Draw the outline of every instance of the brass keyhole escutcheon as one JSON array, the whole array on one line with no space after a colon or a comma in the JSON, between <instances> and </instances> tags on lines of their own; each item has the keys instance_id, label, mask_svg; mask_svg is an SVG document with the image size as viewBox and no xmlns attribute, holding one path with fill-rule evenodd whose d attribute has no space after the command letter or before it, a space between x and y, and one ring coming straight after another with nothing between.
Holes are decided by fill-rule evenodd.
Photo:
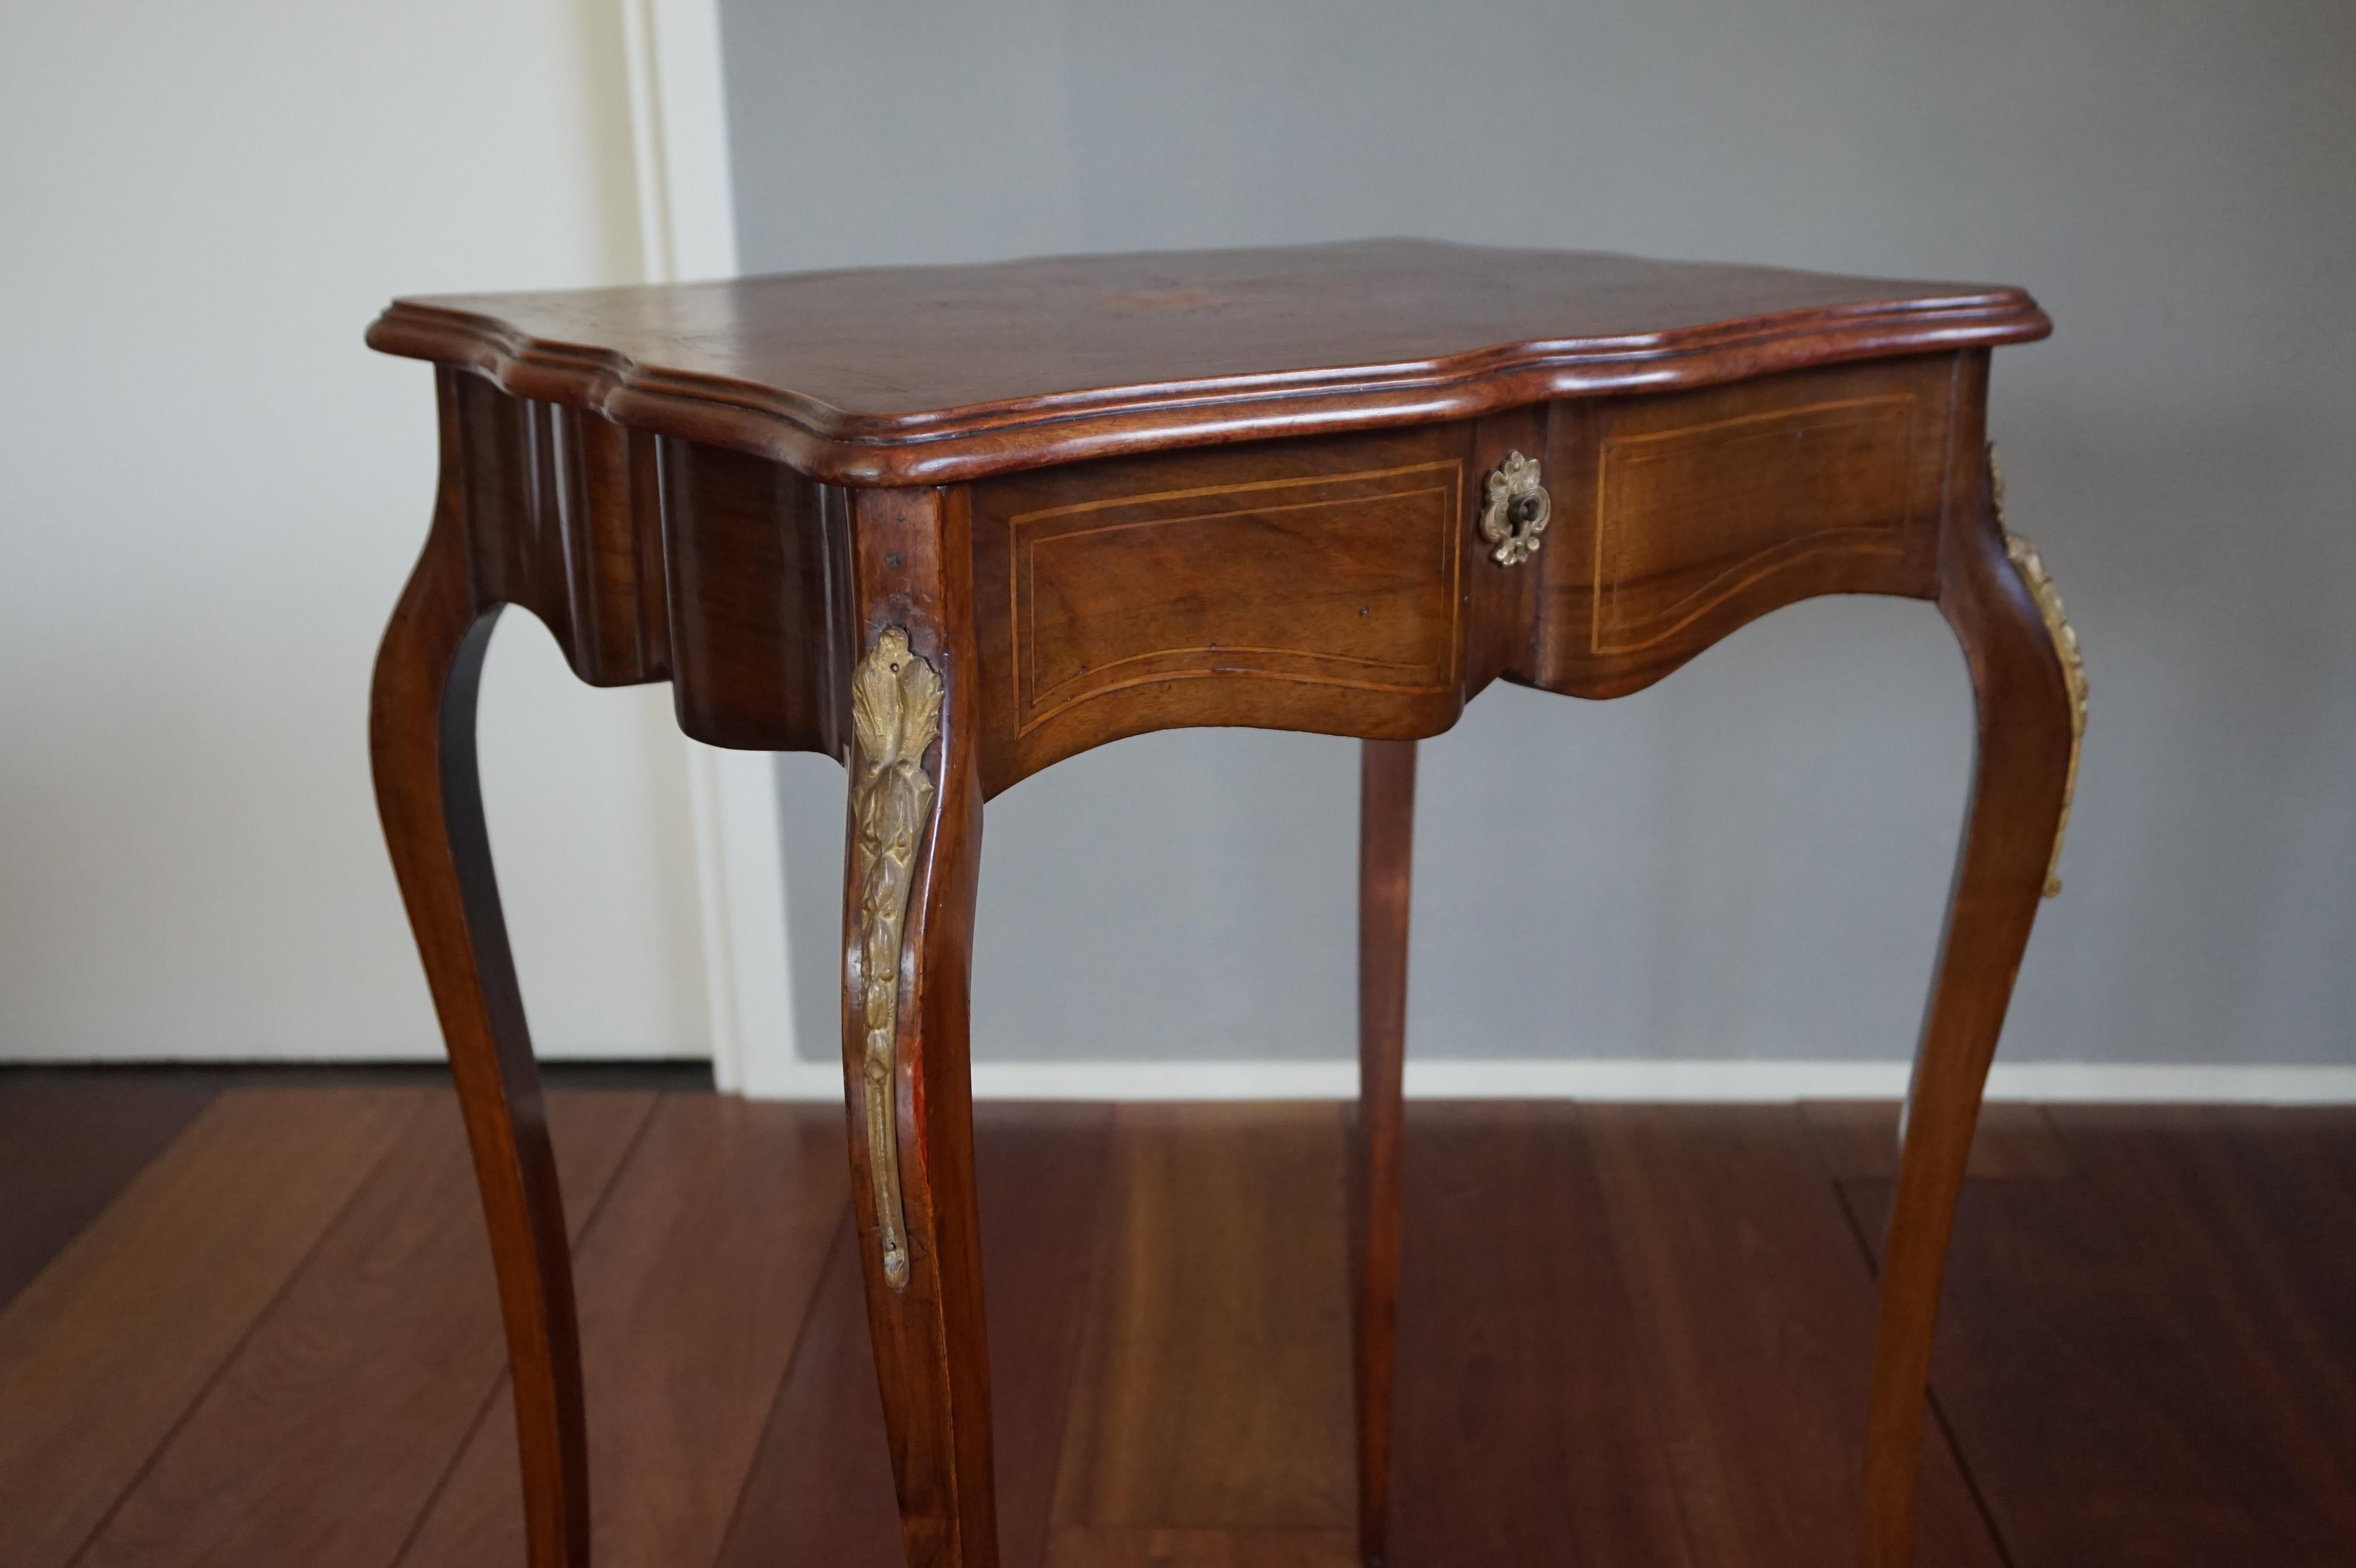
<instances>
[{"instance_id":1,"label":"brass keyhole escutcheon","mask_svg":"<svg viewBox=\"0 0 2356 1568\"><path fill-rule=\"evenodd\" d=\"M1479 524L1483 537L1494 547L1493 560L1508 568L1522 563L1538 549L1551 514L1551 498L1541 484L1538 462L1515 451L1489 475L1486 485L1486 503Z\"/></svg>"}]
</instances>

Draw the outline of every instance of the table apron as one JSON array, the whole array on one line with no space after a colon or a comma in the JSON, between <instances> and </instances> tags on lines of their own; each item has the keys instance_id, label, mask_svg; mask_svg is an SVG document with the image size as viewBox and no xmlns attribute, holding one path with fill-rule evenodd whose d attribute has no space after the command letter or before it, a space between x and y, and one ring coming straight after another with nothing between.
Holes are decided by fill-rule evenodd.
<instances>
[{"instance_id":1,"label":"table apron","mask_svg":"<svg viewBox=\"0 0 2356 1568\"><path fill-rule=\"evenodd\" d=\"M1221 445L1069 464L981 480L966 488L977 665L958 701L979 702L983 787L992 794L1063 758L1125 735L1190 725L1247 725L1404 741L1439 734L1494 678L1591 698L1648 686L1752 618L1823 592L1936 595L1941 527L1955 508L1960 444L1976 463L1984 350L1844 364L1676 393L1565 400L1413 428ZM477 375L444 370L477 597L527 607L549 625L578 676L599 686L670 679L682 730L715 746L848 752L850 675L862 650L850 494L764 458L628 429L580 409L512 397ZM1479 527L1486 481L1517 453L1535 460L1552 510L1538 549L1514 561Z\"/></svg>"}]
</instances>

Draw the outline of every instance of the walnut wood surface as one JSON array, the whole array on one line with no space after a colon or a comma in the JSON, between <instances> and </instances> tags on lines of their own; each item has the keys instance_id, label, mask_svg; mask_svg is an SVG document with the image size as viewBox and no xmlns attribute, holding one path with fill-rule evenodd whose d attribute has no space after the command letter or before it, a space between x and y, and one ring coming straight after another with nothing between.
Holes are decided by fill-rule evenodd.
<instances>
[{"instance_id":1,"label":"walnut wood surface","mask_svg":"<svg viewBox=\"0 0 2356 1568\"><path fill-rule=\"evenodd\" d=\"M1362 745L1359 913L1359 996L1360 1078L1352 1191L1355 1383L1358 1439L1356 1478L1359 1550L1364 1563L1374 1568L1388 1561L1389 1501L1401 1218L1404 1060L1416 766L1415 742L1368 741Z\"/></svg>"},{"instance_id":2,"label":"walnut wood surface","mask_svg":"<svg viewBox=\"0 0 2356 1568\"><path fill-rule=\"evenodd\" d=\"M1852 1551L1853 1519L1809 1503L1772 1535L1750 1535L1757 1499L1821 1497L1825 1477L1857 1475L1864 1434L1853 1353L1888 1207L1897 1106L1666 1107L1621 1138L1612 1107L1414 1102L1408 1108L1393 1561L1403 1568L1642 1568L1761 1561L1742 1542L1782 1539L1798 1563L1838 1563ZM42 1504L61 1474L96 1516L179 1522L173 1536L109 1531L117 1561L175 1568L234 1542L241 1568L515 1568L522 1522L504 1392L477 1419L444 1392L454 1367L397 1349L437 1340L478 1370L500 1360L481 1220L448 1199L454 1101L379 1086L226 1089L0 1316L0 1559L16 1568L69 1568L83 1537L51 1533ZM1981 1508L1947 1527L2018 1567L2331 1567L2355 1561L2356 1109L2012 1105L1982 1117L1955 1230L1925 1465L1962 1468ZM1349 1157L1337 1107L984 1106L976 1117L1007 1562L1025 1567L1345 1563L1352 1553L1346 1303L1338 1205ZM584 1333L600 1509L627 1537L683 1513L673 1426L609 1418L598 1392L671 1368L679 1407L771 1403L759 1456L713 1439L691 1456L736 1489L721 1568L888 1568L902 1558L844 1184L787 1183L774 1157L786 1127L831 1151L835 1108L776 1104L733 1109L779 1130L758 1137L637 1139L575 1223L584 1326L628 1302L629 1335ZM832 1262L807 1310L779 1299L717 1336L699 1303L764 1297L763 1279L810 1275L830 1249L815 1222L786 1224L770 1248L646 1257L627 1209L726 1189L766 1227L805 1203L836 1220ZM1194 1475L1147 1522L1098 1522L1091 1491L1049 1499L1066 1434L1115 1397L1143 1402L1104 1467L1137 1475L1174 1453ZM1742 1456L1742 1487L1714 1488L1689 1423L1648 1371L1697 1345L1754 1386L1715 1403L1714 1442ZM569 1194L594 1197L599 1148L643 1106L637 1093L552 1092L549 1119ZM54 1170L35 1142L0 1140L0 1232L43 1209ZM1232 1195L1279 1178L1320 1198L1222 1226ZM96 1070L90 1122L138 1115L139 1073ZM400 1477L435 1473L466 1450L424 1524L402 1516ZM233 1423L203 1413L227 1384L273 1396ZM387 1351L351 1393L332 1370L380 1336ZM199 1422L220 1488L186 1484ZM1796 1259L1727 1248L1728 1238L1799 1238ZM1701 1205L1716 1221L1676 1224L1646 1253L1659 1215ZM348 1265L380 1254L404 1266L378 1284ZM1123 1314L1096 1286L1133 1278ZM1779 1349L1753 1364L1741 1349L1751 1334ZM0 1073L0 1120L24 1081ZM467 1479L477 1449L507 1461Z\"/></svg>"},{"instance_id":3,"label":"walnut wood surface","mask_svg":"<svg viewBox=\"0 0 2356 1568\"><path fill-rule=\"evenodd\" d=\"M1985 1079L2054 841L2072 752L2072 707L2049 632L2005 549L1984 453L1988 346L2042 336L2046 320L2019 292L1398 240L1354 245L819 274L680 287L397 304L370 332L376 347L442 362L444 478L433 531L380 659L373 737L385 827L457 1070L508 1309L534 1568L585 1563L587 1463L562 1219L473 780L472 693L491 613L513 602L543 618L584 680L671 680L682 729L714 745L855 755L850 673L892 631L943 683L939 736L918 761L933 791L905 844L913 886L894 972L867 954L860 890L845 888L845 1050L853 1176L867 1169L860 1001L876 983L894 987L889 1112L912 1269L884 1275L875 1196L892 1163L852 1184L855 1232L907 1561L991 1568L999 1549L969 1080L967 1002L983 801L1063 758L1125 736L1184 725L1249 725L1350 735L1369 742L1362 910L1365 1111L1355 1171L1361 1552L1384 1557L1402 1152L1398 1105L1413 741L1443 731L1492 680L1602 698L1648 686L1759 615L1812 595L1870 592L1936 602L1972 669L1979 741L1972 805L1922 1036L1881 1275L1860 1489L1821 1489L1808 1507L1861 1509L1866 1568L1907 1563L1940 1273ZM1535 558L1507 562L1478 527L1485 485L1514 453L1537 461L1554 516ZM1118 1508L1096 1520L1108 1553L1158 1550ZM1736 1379L1740 1355L1665 1368L1663 1377ZM1687 1414L1719 1420L1733 1408L1695 1381Z\"/></svg>"},{"instance_id":4,"label":"walnut wood surface","mask_svg":"<svg viewBox=\"0 0 2356 1568\"><path fill-rule=\"evenodd\" d=\"M380 648L370 699L370 748L380 815L440 1020L470 1140L499 1281L521 1455L531 1568L584 1568L589 1561L588 1462L568 1235L541 1091L493 872L476 766L475 713L481 666L501 601L487 595L480 565L503 539L525 532L512 509L487 510L473 476L477 446L466 439L462 376L447 369L438 374L444 461L432 531ZM528 485L498 494L508 503L530 496Z\"/></svg>"},{"instance_id":5,"label":"walnut wood surface","mask_svg":"<svg viewBox=\"0 0 2356 1568\"><path fill-rule=\"evenodd\" d=\"M1692 1486L1691 1440L1675 1425L1651 1372L1654 1338L1670 1326L1651 1311L1639 1315L1633 1268L1643 1258L1617 1232L1622 1221L1600 1181L1584 1108L1555 1101L1496 1104L1419 1102L1407 1108L1403 1158L1414 1176L1404 1187L1390 1557L1398 1565L1488 1568L1606 1563L1612 1568L1697 1568L1710 1561L1687 1545L1743 1499ZM1769 1478L1853 1467L1846 1445L1826 1450L1815 1423L1803 1429L1773 1410L1719 1412L1723 1439L1779 1456ZM1859 1294L1858 1282L1838 1276L1805 1282L1794 1323L1807 1325ZM1672 1272L1696 1284L1719 1264L1680 1234L1669 1238ZM1741 1311L1751 1283L1722 1296L1697 1290L1701 1333ZM1723 1193L1746 1215L1793 1199L1788 1188ZM1815 1544L1832 1561L1849 1528L1842 1518ZM1716 1155L1716 1139L1704 1136L1682 1146L1684 1156ZM1641 1199L1643 1189L1623 1182L1615 1195ZM1676 1333L1697 1331L1691 1317L1675 1323ZM1825 1206L1802 1205L1802 1224Z\"/></svg>"},{"instance_id":6,"label":"walnut wood surface","mask_svg":"<svg viewBox=\"0 0 2356 1568\"><path fill-rule=\"evenodd\" d=\"M226 1360L267 1313L288 1275L308 1254L422 1104L416 1093L334 1091L296 1106L283 1093L222 1097L0 1313L0 1563L8 1568L64 1568L103 1524ZM169 1313L146 1308L159 1299L170 1301Z\"/></svg>"},{"instance_id":7,"label":"walnut wood surface","mask_svg":"<svg viewBox=\"0 0 2356 1568\"><path fill-rule=\"evenodd\" d=\"M622 424L775 458L825 482L856 485L942 483L1117 452L1470 415L1558 396L1691 386L1850 358L2019 341L2043 336L2050 324L2019 289L1841 277L1782 270L1392 240L1281 249L1041 259L992 264L790 274L706 283L397 301L369 332L377 348L477 370L519 396L601 411Z\"/></svg>"},{"instance_id":8,"label":"walnut wood surface","mask_svg":"<svg viewBox=\"0 0 2356 1568\"><path fill-rule=\"evenodd\" d=\"M478 1229L452 1227L447 1216L467 1210L475 1180L461 1117L446 1092L423 1100L251 1336L239 1346L78 1562L89 1568L138 1568L166 1563L185 1568L249 1568L264 1560L359 1564L380 1560L444 1485L449 1456L418 1435L463 1430L501 1383L502 1358L487 1247ZM576 1240L654 1106L650 1093L552 1094L551 1115L564 1125L557 1153L570 1189L585 1200L571 1229ZM513 1437L498 1503L514 1509ZM250 1462L257 1450L282 1456L267 1466ZM519 1533L509 1563L522 1561Z\"/></svg>"},{"instance_id":9,"label":"walnut wood surface","mask_svg":"<svg viewBox=\"0 0 2356 1568\"><path fill-rule=\"evenodd\" d=\"M1984 453L1985 357L1971 357L1958 366L1967 383L1954 438L1963 453L1954 517L1941 535L1940 605L1961 644L1974 685L1977 745L1974 781L1933 988L1915 1056L1901 1165L1883 1252L1869 1409L1862 1561L1868 1568L1901 1568L1912 1559L1914 1486L1933 1334L1947 1246L1986 1079L2047 877L2046 869L2066 803L2073 745L2071 696L2054 644L2034 599L2007 555Z\"/></svg>"},{"instance_id":10,"label":"walnut wood surface","mask_svg":"<svg viewBox=\"0 0 2356 1568\"><path fill-rule=\"evenodd\" d=\"M620 1179L575 1181L580 1160L563 1164L568 1191L598 1200L594 1211L574 1224L597 1558L612 1563L711 1563L726 1535L767 1412L847 1200L831 1118L812 1108L757 1105L705 1095L665 1095L644 1118ZM463 1445L401 1559L402 1568L509 1568L527 1560L526 1520L518 1506L518 1451L510 1403L502 1392ZM575 1093L552 1106L561 1164L584 1136Z\"/></svg>"},{"instance_id":11,"label":"walnut wood surface","mask_svg":"<svg viewBox=\"0 0 2356 1568\"><path fill-rule=\"evenodd\" d=\"M211 1084L175 1075L105 1087L22 1067L0 1077L0 1147L41 1179L9 1186L7 1202L0 1208L0 1304L14 1296L97 1214L122 1186L143 1168L212 1100Z\"/></svg>"},{"instance_id":12,"label":"walnut wood surface","mask_svg":"<svg viewBox=\"0 0 2356 1568\"><path fill-rule=\"evenodd\" d=\"M870 1325L910 1568L993 1568L998 1560L988 1368L973 1162L968 1042L969 965L980 853L980 714L975 701L969 544L962 496L924 489L857 493L852 582L866 641L896 627L944 682L939 738L933 749L937 785L916 867L900 974L881 978L900 987L895 1097L900 1185L912 1264L905 1286L885 1280L863 1115L863 1020L856 987L862 929L859 882L846 877L843 1053L854 1213L866 1267Z\"/></svg>"}]
</instances>

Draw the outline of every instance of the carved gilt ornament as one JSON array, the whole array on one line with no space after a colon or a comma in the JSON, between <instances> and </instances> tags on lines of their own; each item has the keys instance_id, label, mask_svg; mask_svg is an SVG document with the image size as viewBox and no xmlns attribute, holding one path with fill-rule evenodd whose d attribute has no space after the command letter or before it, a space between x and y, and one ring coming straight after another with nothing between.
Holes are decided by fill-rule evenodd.
<instances>
[{"instance_id":1,"label":"carved gilt ornament","mask_svg":"<svg viewBox=\"0 0 2356 1568\"><path fill-rule=\"evenodd\" d=\"M2071 704L2072 743L2062 801L2044 890L2046 898L2057 896L2062 889L2058 868L2073 798L2088 712L2088 684L2079 639L2068 622L2061 596L2033 542L2008 528L2004 528L2007 552L2037 605L2053 644ZM1991 454L1993 498L1999 527L2004 521L2003 480Z\"/></svg>"},{"instance_id":2,"label":"carved gilt ornament","mask_svg":"<svg viewBox=\"0 0 2356 1568\"><path fill-rule=\"evenodd\" d=\"M862 1096L869 1171L884 1276L894 1290L905 1287L910 1264L900 1179L896 1107L896 1038L905 928L918 848L928 821L936 784L923 770L923 757L937 737L944 687L937 670L912 649L903 629L889 626L879 635L853 673L851 698L856 745L852 801L858 907L853 982L862 1029Z\"/></svg>"}]
</instances>

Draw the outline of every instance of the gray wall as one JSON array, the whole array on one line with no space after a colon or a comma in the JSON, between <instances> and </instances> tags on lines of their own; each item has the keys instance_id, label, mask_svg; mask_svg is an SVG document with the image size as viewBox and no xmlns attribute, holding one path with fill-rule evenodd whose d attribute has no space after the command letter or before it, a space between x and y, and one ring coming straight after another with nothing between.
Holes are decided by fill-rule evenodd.
<instances>
[{"instance_id":1,"label":"gray wall","mask_svg":"<svg viewBox=\"0 0 2356 1568\"><path fill-rule=\"evenodd\" d=\"M2089 653L2094 710L2062 896L2040 920L2005 1048L2010 1059L2290 1062L2350 1060L2356 978L2356 10L2342 0L2015 0L1974 6L1875 0L1365 3L874 0L833 7L726 0L728 83L744 261L751 271L1407 234L2024 283L2051 310L2057 338L1997 354L1993 414L2017 526L2043 545ZM1954 842L1971 746L1965 677L1944 626L1922 604L1822 600L1768 617L1651 691L1603 705L1496 688L1423 753L1411 1048L1431 1055L1896 1057L1910 1051ZM1355 747L1322 737L1194 731L1124 742L1030 780L990 807L976 979L975 1046L981 1058L1333 1056L1350 1050ZM781 762L805 1040L831 1039L842 780L831 763Z\"/></svg>"}]
</instances>

